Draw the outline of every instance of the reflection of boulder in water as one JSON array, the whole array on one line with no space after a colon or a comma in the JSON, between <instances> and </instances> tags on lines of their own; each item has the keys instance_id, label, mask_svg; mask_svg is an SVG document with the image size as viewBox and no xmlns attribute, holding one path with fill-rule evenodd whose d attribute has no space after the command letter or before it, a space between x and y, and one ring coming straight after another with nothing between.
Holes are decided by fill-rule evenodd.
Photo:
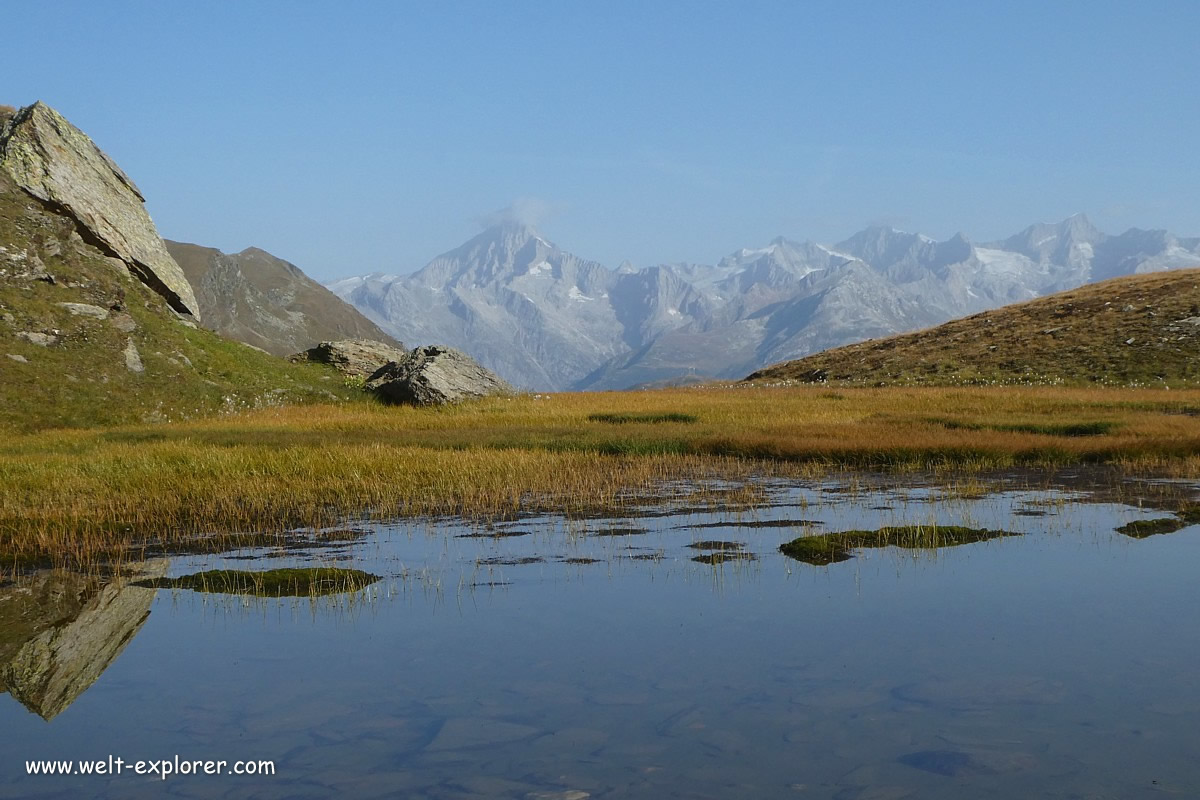
<instances>
[{"instance_id":1,"label":"reflection of boulder in water","mask_svg":"<svg viewBox=\"0 0 1200 800\"><path fill-rule=\"evenodd\" d=\"M104 579L56 570L34 575L0 591L0 691L6 691L29 709L48 720L58 715L94 683L134 637L146 619L156 592L117 580L105 583ZM164 574L167 561L148 563L142 574Z\"/></svg>"}]
</instances>

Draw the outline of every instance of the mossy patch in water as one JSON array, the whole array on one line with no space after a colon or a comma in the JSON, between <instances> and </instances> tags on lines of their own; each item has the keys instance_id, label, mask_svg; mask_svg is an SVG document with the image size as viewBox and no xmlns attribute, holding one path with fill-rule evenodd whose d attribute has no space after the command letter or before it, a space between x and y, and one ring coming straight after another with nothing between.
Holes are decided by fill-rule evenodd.
<instances>
[{"instance_id":1,"label":"mossy patch in water","mask_svg":"<svg viewBox=\"0 0 1200 800\"><path fill-rule=\"evenodd\" d=\"M1180 519L1190 524L1200 524L1200 505L1185 505L1175 512Z\"/></svg>"},{"instance_id":2,"label":"mossy patch in water","mask_svg":"<svg viewBox=\"0 0 1200 800\"><path fill-rule=\"evenodd\" d=\"M592 535L596 536L611 537L642 535L649 533L647 529L634 527L612 527L594 531Z\"/></svg>"},{"instance_id":3,"label":"mossy patch in water","mask_svg":"<svg viewBox=\"0 0 1200 800\"><path fill-rule=\"evenodd\" d=\"M316 597L358 591L380 580L379 576L358 570L326 567L313 568L286 568L264 571L213 570L172 578L157 578L137 581L134 585L152 588L175 588L210 593L249 595L264 597Z\"/></svg>"},{"instance_id":4,"label":"mossy patch in water","mask_svg":"<svg viewBox=\"0 0 1200 800\"><path fill-rule=\"evenodd\" d=\"M488 539L493 539L517 537L529 535L533 532L526 530L504 529L492 530L479 531L458 535L457 538Z\"/></svg>"},{"instance_id":5,"label":"mossy patch in water","mask_svg":"<svg viewBox=\"0 0 1200 800\"><path fill-rule=\"evenodd\" d=\"M705 540L689 544L687 547L699 550L728 551L735 551L743 549L745 545L741 542L718 540Z\"/></svg>"},{"instance_id":6,"label":"mossy patch in water","mask_svg":"<svg viewBox=\"0 0 1200 800\"><path fill-rule=\"evenodd\" d=\"M545 559L537 556L515 557L506 557L499 556L476 560L476 564L482 566L516 566L540 563L544 563Z\"/></svg>"},{"instance_id":7,"label":"mossy patch in water","mask_svg":"<svg viewBox=\"0 0 1200 800\"><path fill-rule=\"evenodd\" d=\"M1005 537L1021 536L1019 533L997 530L977 529L960 526L912 525L885 527L874 531L856 530L801 537L780 545L780 552L799 561L815 565L825 565L850 560L855 549L864 548L899 547L909 549L933 549L956 546Z\"/></svg>"},{"instance_id":8,"label":"mossy patch in water","mask_svg":"<svg viewBox=\"0 0 1200 800\"><path fill-rule=\"evenodd\" d=\"M1117 532L1128 537L1139 539L1146 538L1150 536L1173 533L1187 526L1191 523L1175 518L1157 518L1148 520L1138 520L1130 522L1117 528Z\"/></svg>"}]
</instances>

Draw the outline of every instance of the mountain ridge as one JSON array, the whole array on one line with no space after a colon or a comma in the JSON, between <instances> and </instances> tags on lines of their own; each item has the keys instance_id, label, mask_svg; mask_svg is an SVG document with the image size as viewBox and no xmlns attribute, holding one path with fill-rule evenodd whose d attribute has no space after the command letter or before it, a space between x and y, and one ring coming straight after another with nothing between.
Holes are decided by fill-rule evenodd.
<instances>
[{"instance_id":1,"label":"mountain ridge","mask_svg":"<svg viewBox=\"0 0 1200 800\"><path fill-rule=\"evenodd\" d=\"M615 270L569 253L528 226L508 224L487 229L408 276L374 274L331 282L328 287L392 335L411 343L442 341L464 350L515 384L530 389L614 389L707 377L736 378L760 367L864 339L887 336L1120 275L1200 265L1200 240L1133 228L1119 235L1104 234L1081 213L1056 223L1036 223L1005 239L976 243L962 232L944 240L883 226L868 227L835 244L794 241L782 236L759 248L741 248L710 264L661 264L635 269L625 263Z\"/></svg>"}]
</instances>

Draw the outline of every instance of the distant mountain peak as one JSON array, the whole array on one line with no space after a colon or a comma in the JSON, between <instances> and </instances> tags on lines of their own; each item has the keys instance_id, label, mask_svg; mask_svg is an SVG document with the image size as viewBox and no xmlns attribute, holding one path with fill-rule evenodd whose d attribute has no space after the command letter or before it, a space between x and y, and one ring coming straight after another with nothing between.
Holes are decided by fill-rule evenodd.
<instances>
[{"instance_id":1,"label":"distant mountain peak","mask_svg":"<svg viewBox=\"0 0 1200 800\"><path fill-rule=\"evenodd\" d=\"M532 226L509 220L488 228L463 245L436 258L416 275L396 279L385 286L338 283L336 291L368 311L396 337L415 344L438 342L461 347L515 384L531 388L622 388L691 372L732 378L764 364L867 338L886 336L1079 285L1101 277L1200 264L1200 242L1135 230L1112 238L1095 229L1085 215L1078 214L1056 223L1034 225L1002 242L977 245L962 231L944 241L883 225L871 226L834 245L776 237L768 243L736 249L715 263L675 263L639 268L625 262L616 270L578 258L541 236Z\"/></svg>"}]
</instances>

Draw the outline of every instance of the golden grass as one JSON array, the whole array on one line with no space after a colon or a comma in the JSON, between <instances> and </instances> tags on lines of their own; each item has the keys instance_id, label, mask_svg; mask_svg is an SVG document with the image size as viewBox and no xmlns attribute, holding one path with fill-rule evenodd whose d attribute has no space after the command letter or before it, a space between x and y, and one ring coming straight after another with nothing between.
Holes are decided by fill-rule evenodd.
<instances>
[{"instance_id":1,"label":"golden grass","mask_svg":"<svg viewBox=\"0 0 1200 800\"><path fill-rule=\"evenodd\" d=\"M692 481L702 500L713 479L743 482L761 474L813 474L841 470L979 470L1105 462L1131 471L1200 476L1200 391L1039 388L894 388L888 389L754 388L732 385L652 391L493 398L444 409L387 408L369 405L288 407L200 421L93 430L52 431L8 438L0 447L0 553L12 563L49 556L85 563L128 549L195 546L198 533L215 549L238 540L233 534L261 534L302 526L429 515L492 517L532 511L582 514L612 511L632 501L654 500L670 481Z\"/></svg>"},{"instance_id":2,"label":"golden grass","mask_svg":"<svg viewBox=\"0 0 1200 800\"><path fill-rule=\"evenodd\" d=\"M1185 269L1126 276L954 320L929 329L840 347L762 369L747 379L762 382L817 382L829 385L893 386L902 385L1096 385L1182 388L1200 386L1200 331L1194 321L1200 316L1200 269Z\"/></svg>"}]
</instances>

